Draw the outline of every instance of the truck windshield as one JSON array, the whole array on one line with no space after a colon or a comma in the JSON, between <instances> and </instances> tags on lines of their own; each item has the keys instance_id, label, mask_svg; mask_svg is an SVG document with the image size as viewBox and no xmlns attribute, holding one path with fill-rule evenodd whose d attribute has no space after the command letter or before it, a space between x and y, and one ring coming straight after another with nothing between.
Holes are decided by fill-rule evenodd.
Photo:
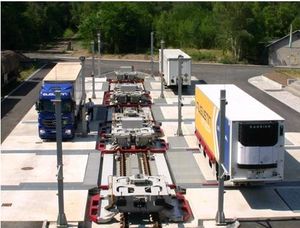
<instances>
[{"instance_id":1,"label":"truck windshield","mask_svg":"<svg viewBox=\"0 0 300 228\"><path fill-rule=\"evenodd\" d=\"M239 126L239 142L244 146L273 146L277 143L278 139L278 122L257 122L255 123L240 123Z\"/></svg>"},{"instance_id":2,"label":"truck windshield","mask_svg":"<svg viewBox=\"0 0 300 228\"><path fill-rule=\"evenodd\" d=\"M40 103L40 111L43 112L55 112L55 108L54 103L50 100L41 100ZM62 101L62 107L61 111L64 113L67 112L71 112L72 110L72 102L70 101Z\"/></svg>"}]
</instances>

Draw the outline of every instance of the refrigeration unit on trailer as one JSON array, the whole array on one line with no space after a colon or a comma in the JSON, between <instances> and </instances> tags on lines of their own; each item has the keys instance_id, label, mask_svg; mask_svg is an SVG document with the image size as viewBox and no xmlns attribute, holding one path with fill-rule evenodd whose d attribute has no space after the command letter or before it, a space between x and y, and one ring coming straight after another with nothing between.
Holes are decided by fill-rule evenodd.
<instances>
[{"instance_id":1,"label":"refrigeration unit on trailer","mask_svg":"<svg viewBox=\"0 0 300 228\"><path fill-rule=\"evenodd\" d=\"M163 69L164 79L167 86L177 86L178 84L178 57L179 55L183 56L182 73L183 78L182 83L184 85L191 85L191 57L179 49L164 49L163 52ZM159 50L159 72L162 73L161 66L161 50Z\"/></svg>"},{"instance_id":2,"label":"refrigeration unit on trailer","mask_svg":"<svg viewBox=\"0 0 300 228\"><path fill-rule=\"evenodd\" d=\"M202 149L204 154L208 156L210 165L213 165L217 171L219 154L220 134L220 90L226 90L226 101L225 140L224 165L227 170L230 181L237 183L243 182L260 181L277 181L283 179L284 157L284 119L261 103L236 86L227 84L223 85L196 85L195 96L195 133L198 139L200 148Z\"/></svg>"},{"instance_id":3,"label":"refrigeration unit on trailer","mask_svg":"<svg viewBox=\"0 0 300 228\"><path fill-rule=\"evenodd\" d=\"M40 91L38 100L36 104L36 108L38 112L39 134L40 138L45 139L55 139L56 135L56 126L55 107L53 101L55 98L55 91L60 91L62 103L61 102L62 118L62 135L63 139L74 138L76 122L80 109L82 106L84 97L82 91L82 87L81 66L79 62L62 62L56 64L54 68L49 72L43 80L43 83Z\"/></svg>"}]
</instances>

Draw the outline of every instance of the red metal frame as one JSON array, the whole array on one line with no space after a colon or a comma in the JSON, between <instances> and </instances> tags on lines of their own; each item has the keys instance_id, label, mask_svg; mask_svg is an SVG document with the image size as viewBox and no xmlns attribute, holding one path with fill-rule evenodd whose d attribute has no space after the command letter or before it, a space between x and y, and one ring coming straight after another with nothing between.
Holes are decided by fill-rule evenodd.
<instances>
[{"instance_id":1,"label":"red metal frame","mask_svg":"<svg viewBox=\"0 0 300 228\"><path fill-rule=\"evenodd\" d=\"M195 134L200 144L202 145L204 153L206 153L208 156L211 162L215 163L216 161L216 159L213 152L212 152L203 138L200 133L196 130L195 129Z\"/></svg>"},{"instance_id":2,"label":"red metal frame","mask_svg":"<svg viewBox=\"0 0 300 228\"><path fill-rule=\"evenodd\" d=\"M178 200L182 203L181 209L185 212L185 215L183 217L183 221L186 222L192 218L193 216L193 214L190 206L189 203L181 193L176 193L176 196Z\"/></svg>"},{"instance_id":3,"label":"red metal frame","mask_svg":"<svg viewBox=\"0 0 300 228\"><path fill-rule=\"evenodd\" d=\"M103 198L104 197L100 195L101 190L108 190L109 188L109 186L107 185L102 185L98 187L100 191L100 192L90 197L88 212L88 214L89 220L98 224L99 222L98 215L99 207Z\"/></svg>"},{"instance_id":4,"label":"red metal frame","mask_svg":"<svg viewBox=\"0 0 300 228\"><path fill-rule=\"evenodd\" d=\"M99 206L101 202L102 197L101 199L100 193L95 195L91 196L89 204L88 214L89 220L94 222L97 223L98 223L98 214Z\"/></svg>"}]
</instances>

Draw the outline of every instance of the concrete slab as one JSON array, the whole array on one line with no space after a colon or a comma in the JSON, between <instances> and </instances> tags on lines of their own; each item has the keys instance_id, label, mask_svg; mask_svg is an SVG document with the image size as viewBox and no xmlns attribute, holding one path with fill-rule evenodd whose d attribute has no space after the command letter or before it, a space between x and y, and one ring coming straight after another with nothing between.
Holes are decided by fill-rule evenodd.
<instances>
[{"instance_id":1,"label":"concrete slab","mask_svg":"<svg viewBox=\"0 0 300 228\"><path fill-rule=\"evenodd\" d=\"M158 121L163 121L164 119L164 117L161 110L160 106L154 105L152 107L152 112L155 120Z\"/></svg>"},{"instance_id":2,"label":"concrete slab","mask_svg":"<svg viewBox=\"0 0 300 228\"><path fill-rule=\"evenodd\" d=\"M197 164L201 171L206 183L212 183L216 184L216 174L214 170L209 166L208 158L204 156L202 152L198 153L193 153L193 155Z\"/></svg>"},{"instance_id":3,"label":"concrete slab","mask_svg":"<svg viewBox=\"0 0 300 228\"><path fill-rule=\"evenodd\" d=\"M58 213L58 208L56 191L2 191L2 203L11 203L11 207L1 207L1 221L41 221L45 220L52 221L56 221ZM85 208L87 197L87 191L71 191L64 191L65 213L68 221L84 221L85 212L84 208Z\"/></svg>"},{"instance_id":4,"label":"concrete slab","mask_svg":"<svg viewBox=\"0 0 300 228\"><path fill-rule=\"evenodd\" d=\"M166 136L172 136L176 135L176 134L178 127L178 123L174 121L162 121L162 129L163 129ZM192 121L184 121L181 126L182 130L184 136L193 136L194 134L195 127L194 126L194 122Z\"/></svg>"},{"instance_id":5,"label":"concrete slab","mask_svg":"<svg viewBox=\"0 0 300 228\"><path fill-rule=\"evenodd\" d=\"M188 148L188 145L184 137L177 136L173 136L171 137L167 137L167 142L169 143L170 149L186 148Z\"/></svg>"},{"instance_id":6,"label":"concrete slab","mask_svg":"<svg viewBox=\"0 0 300 228\"><path fill-rule=\"evenodd\" d=\"M300 146L300 132L286 132L285 134L285 138L289 140L294 146Z\"/></svg>"},{"instance_id":7,"label":"concrete slab","mask_svg":"<svg viewBox=\"0 0 300 228\"><path fill-rule=\"evenodd\" d=\"M177 150L170 149L166 155L167 158L176 183L178 185L187 188L196 187L200 187L202 182L204 181L204 178L196 162L192 152L191 151L181 150L175 149Z\"/></svg>"},{"instance_id":8,"label":"concrete slab","mask_svg":"<svg viewBox=\"0 0 300 228\"><path fill-rule=\"evenodd\" d=\"M188 145L189 150L190 149L194 149L193 150L197 148L198 148L198 143L197 138L193 135L189 136L188 134L188 136L184 136L186 141Z\"/></svg>"},{"instance_id":9,"label":"concrete slab","mask_svg":"<svg viewBox=\"0 0 300 228\"><path fill-rule=\"evenodd\" d=\"M160 89L159 91L157 90L153 91L151 91L151 95L152 99L156 99L160 98L160 93L161 95ZM172 91L168 90L166 90L168 91L164 90L164 94L165 98L170 98L175 97L174 93Z\"/></svg>"},{"instance_id":10,"label":"concrete slab","mask_svg":"<svg viewBox=\"0 0 300 228\"><path fill-rule=\"evenodd\" d=\"M300 112L300 97L297 96L293 94L288 91L266 91L267 93L275 98L288 106L298 112Z\"/></svg>"},{"instance_id":11,"label":"concrete slab","mask_svg":"<svg viewBox=\"0 0 300 228\"><path fill-rule=\"evenodd\" d=\"M280 219L280 218L300 216L300 213L295 213L289 210L289 209L276 193L275 191L267 188L251 188L253 189L235 190L226 190L224 196L224 212L227 219L249 219L251 220L259 218L259 219L274 218ZM189 201L195 218L191 224L187 224L187 226L194 225L195 228L198 220L214 220L217 211L218 193L218 188L208 188L194 189L188 188L186 197Z\"/></svg>"},{"instance_id":12,"label":"concrete slab","mask_svg":"<svg viewBox=\"0 0 300 228\"><path fill-rule=\"evenodd\" d=\"M262 90L280 90L282 89L282 85L281 84L267 78L263 76L255 76L257 77L253 77L248 80L249 82L250 83Z\"/></svg>"},{"instance_id":13,"label":"concrete slab","mask_svg":"<svg viewBox=\"0 0 300 228\"><path fill-rule=\"evenodd\" d=\"M56 155L37 155L33 153L20 154L20 153L12 154L1 154L1 185L17 185L28 182L33 183L43 183L56 182L56 178L57 170L56 165L57 161L56 159ZM84 173L87 162L88 155L63 155L64 171L64 182L82 182L84 177Z\"/></svg>"},{"instance_id":14,"label":"concrete slab","mask_svg":"<svg viewBox=\"0 0 300 228\"><path fill-rule=\"evenodd\" d=\"M194 96L183 96L182 99L181 103L184 105L189 106L194 106ZM169 104L171 104L177 107L178 105L178 98L176 97L172 98L166 98L166 102Z\"/></svg>"},{"instance_id":15,"label":"concrete slab","mask_svg":"<svg viewBox=\"0 0 300 228\"><path fill-rule=\"evenodd\" d=\"M168 106L160 106L161 111L165 120L177 120L178 116L178 109L176 106L172 107ZM192 106L183 106L182 109L182 119L185 120L194 120L194 116L195 108Z\"/></svg>"},{"instance_id":16,"label":"concrete slab","mask_svg":"<svg viewBox=\"0 0 300 228\"><path fill-rule=\"evenodd\" d=\"M52 150L56 149L56 142L52 141L43 141L37 136L23 136L22 138L19 136L10 136L3 142L2 147L3 150L16 150L20 149L27 150L48 150L48 149ZM89 136L85 138L75 137L74 140L70 141L63 142L63 150L66 149L74 150L79 149L93 149L95 148L96 136L94 135L89 135Z\"/></svg>"},{"instance_id":17,"label":"concrete slab","mask_svg":"<svg viewBox=\"0 0 300 228\"><path fill-rule=\"evenodd\" d=\"M85 173L84 178L84 185L94 186L94 187L98 186L98 182L100 167L101 154L100 152L95 150L95 151L90 152L89 156L88 157Z\"/></svg>"},{"instance_id":18,"label":"concrete slab","mask_svg":"<svg viewBox=\"0 0 300 228\"><path fill-rule=\"evenodd\" d=\"M282 85L278 83L263 76L257 76L252 78L251 77L248 81L253 85L261 90L262 90L288 106L298 112L300 112L300 98L297 96L288 91L286 91L282 90Z\"/></svg>"}]
</instances>

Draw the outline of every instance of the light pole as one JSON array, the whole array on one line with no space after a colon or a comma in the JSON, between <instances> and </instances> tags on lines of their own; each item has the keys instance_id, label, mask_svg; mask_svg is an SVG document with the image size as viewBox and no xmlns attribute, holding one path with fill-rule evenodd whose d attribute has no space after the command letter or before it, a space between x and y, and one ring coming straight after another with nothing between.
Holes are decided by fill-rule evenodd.
<instances>
[{"instance_id":1,"label":"light pole","mask_svg":"<svg viewBox=\"0 0 300 228\"><path fill-rule=\"evenodd\" d=\"M57 173L58 193L58 205L59 211L57 221L57 227L67 227L67 220L64 211L64 197L63 170L63 166L62 145L62 136L61 109L61 92L62 91L59 90L55 91L55 98L54 102L55 106L56 124L56 135L57 155Z\"/></svg>"},{"instance_id":2,"label":"light pole","mask_svg":"<svg viewBox=\"0 0 300 228\"><path fill-rule=\"evenodd\" d=\"M82 86L83 101L83 105L81 110L82 112L82 121L81 119L82 127L82 135L84 138L87 134L86 116L85 107L86 94L85 89L85 75L84 68L85 58L86 57L82 56L78 59L80 59L82 68L81 69Z\"/></svg>"},{"instance_id":3,"label":"light pole","mask_svg":"<svg viewBox=\"0 0 300 228\"><path fill-rule=\"evenodd\" d=\"M99 30L97 34L98 42L98 53L99 57L98 62L98 77L101 77L101 65L100 67L101 61L101 42L100 38L102 37L100 37L101 35Z\"/></svg>"},{"instance_id":4,"label":"light pole","mask_svg":"<svg viewBox=\"0 0 300 228\"><path fill-rule=\"evenodd\" d=\"M216 216L216 224L219 225L224 225L226 224L225 220L224 207L224 178L225 172L223 164L224 162L224 158L225 138L225 121L226 101L226 91L221 89L220 94L220 144L219 151L220 151L219 155L218 176L218 210Z\"/></svg>"},{"instance_id":5,"label":"light pole","mask_svg":"<svg viewBox=\"0 0 300 228\"><path fill-rule=\"evenodd\" d=\"M92 58L92 91L93 89L92 94L92 98L94 99L96 98L95 89L95 56L94 58L95 50L95 45L94 41L91 42Z\"/></svg>"},{"instance_id":6,"label":"light pole","mask_svg":"<svg viewBox=\"0 0 300 228\"><path fill-rule=\"evenodd\" d=\"M154 76L153 73L154 62L153 55L153 48L154 36L153 38L154 32L151 32L151 76L153 77Z\"/></svg>"},{"instance_id":7,"label":"light pole","mask_svg":"<svg viewBox=\"0 0 300 228\"><path fill-rule=\"evenodd\" d=\"M160 98L164 98L163 87L164 86L163 83L164 78L163 78L164 76L163 69L164 71L163 66L163 60L164 62L163 56L164 42L165 44L164 40L161 40L161 91Z\"/></svg>"},{"instance_id":8,"label":"light pole","mask_svg":"<svg viewBox=\"0 0 300 228\"><path fill-rule=\"evenodd\" d=\"M178 57L178 123L177 136L181 136L183 135L182 130L181 124L182 122L182 101L181 103L182 95L182 71L183 57L184 56L180 55Z\"/></svg>"}]
</instances>

